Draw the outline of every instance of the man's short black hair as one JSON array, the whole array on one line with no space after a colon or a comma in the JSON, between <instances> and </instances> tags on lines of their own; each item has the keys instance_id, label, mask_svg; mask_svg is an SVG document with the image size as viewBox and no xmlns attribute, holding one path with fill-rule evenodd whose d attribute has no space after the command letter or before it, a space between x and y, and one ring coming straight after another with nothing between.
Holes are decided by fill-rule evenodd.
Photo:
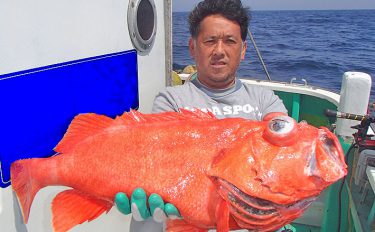
<instances>
[{"instance_id":1,"label":"man's short black hair","mask_svg":"<svg viewBox=\"0 0 375 232\"><path fill-rule=\"evenodd\" d=\"M240 25L241 31L241 37L244 42L246 39L247 31L249 22L251 17L250 15L250 11L248 7L243 7L241 0L204 0L197 5L189 15L189 27L190 33L193 38L197 38L200 30L200 24L202 20L206 17L210 15L218 14L232 21L236 22Z\"/></svg>"}]
</instances>

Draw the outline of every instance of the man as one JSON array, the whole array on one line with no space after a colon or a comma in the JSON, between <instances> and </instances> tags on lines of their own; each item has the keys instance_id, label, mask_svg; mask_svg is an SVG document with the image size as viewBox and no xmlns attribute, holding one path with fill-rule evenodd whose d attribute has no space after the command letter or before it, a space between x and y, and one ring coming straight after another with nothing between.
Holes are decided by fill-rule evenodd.
<instances>
[{"instance_id":1,"label":"man","mask_svg":"<svg viewBox=\"0 0 375 232\"><path fill-rule=\"evenodd\" d=\"M241 117L256 120L262 120L263 116L271 112L287 112L280 99L269 90L254 86L242 84L240 80L236 79L236 72L240 62L244 58L247 46L246 39L249 17L249 13L247 8L243 8L240 1L231 1L227 0L211 1L206 0L198 4L196 8L192 11L189 17L190 29L191 37L189 41L189 47L191 55L196 60L197 78L181 86L171 87L162 92L156 97L153 107L153 112L173 111L177 111L181 108L191 109L198 108L204 110L208 110L215 114L218 118L235 117Z\"/></svg>"},{"instance_id":2,"label":"man","mask_svg":"<svg viewBox=\"0 0 375 232\"><path fill-rule=\"evenodd\" d=\"M180 86L168 87L157 95L154 101L153 112L177 111L181 108L193 110L197 108L206 111L210 111L219 118L240 117L255 120L262 120L265 115L272 112L288 113L282 102L271 90L242 83L236 76L236 72L240 63L244 59L247 46L246 39L248 25L250 17L248 8L243 7L240 0L204 0L198 4L190 14L189 19L191 37L189 41L189 50L196 63L197 72L194 79ZM149 202L151 213L146 208L146 195L142 189L137 189L132 196L132 211L135 219L139 221L146 218L151 214L159 223L167 217L179 216L178 211L173 205L164 204L160 196L154 194L150 197ZM125 214L130 212L128 199L123 193L119 193L115 200L118 207ZM162 226L154 227L142 231L161 231ZM139 226L134 230L141 231Z\"/></svg>"}]
</instances>

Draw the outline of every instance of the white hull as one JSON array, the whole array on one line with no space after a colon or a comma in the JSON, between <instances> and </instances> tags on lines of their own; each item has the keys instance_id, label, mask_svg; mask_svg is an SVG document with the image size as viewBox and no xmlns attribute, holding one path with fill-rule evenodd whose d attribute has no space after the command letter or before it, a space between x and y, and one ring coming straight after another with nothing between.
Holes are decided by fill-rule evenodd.
<instances>
[{"instance_id":1,"label":"white hull","mask_svg":"<svg viewBox=\"0 0 375 232\"><path fill-rule=\"evenodd\" d=\"M130 50L134 49L128 30L127 13L129 4L129 0L76 0L60 1L38 0L33 1L23 0L18 1L0 0L0 75L80 59ZM165 88L167 72L165 70L166 62L164 16L164 1L155 1L157 17L157 31L152 50L147 54L138 55L139 110L146 113L150 112L154 96L162 89ZM52 231L51 222L51 202L55 195L63 189L62 187L50 187L42 189L36 196L32 206L28 225L23 224L17 202L10 187L4 189L0 187L0 219L1 231L33 231L42 232ZM128 231L131 217L122 215L114 207L108 214L100 216L97 220L76 227L71 231Z\"/></svg>"}]
</instances>

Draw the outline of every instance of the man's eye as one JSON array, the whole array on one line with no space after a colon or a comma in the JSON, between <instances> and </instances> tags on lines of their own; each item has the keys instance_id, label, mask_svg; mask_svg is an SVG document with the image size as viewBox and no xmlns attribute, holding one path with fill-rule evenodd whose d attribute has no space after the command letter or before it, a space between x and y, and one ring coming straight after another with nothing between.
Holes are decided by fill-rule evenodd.
<instances>
[{"instance_id":1,"label":"man's eye","mask_svg":"<svg viewBox=\"0 0 375 232\"><path fill-rule=\"evenodd\" d=\"M207 40L206 39L205 44L210 44L208 45L213 44L215 43L215 40Z\"/></svg>"},{"instance_id":2,"label":"man's eye","mask_svg":"<svg viewBox=\"0 0 375 232\"><path fill-rule=\"evenodd\" d=\"M236 44L237 42L235 40L229 39L225 42L228 44Z\"/></svg>"}]
</instances>

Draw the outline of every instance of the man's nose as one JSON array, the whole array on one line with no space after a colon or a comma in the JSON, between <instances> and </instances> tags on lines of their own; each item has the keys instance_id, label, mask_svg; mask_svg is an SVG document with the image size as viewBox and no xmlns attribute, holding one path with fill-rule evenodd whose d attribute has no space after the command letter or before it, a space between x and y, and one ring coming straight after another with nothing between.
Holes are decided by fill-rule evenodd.
<instances>
[{"instance_id":1,"label":"man's nose","mask_svg":"<svg viewBox=\"0 0 375 232\"><path fill-rule=\"evenodd\" d=\"M222 40L218 40L214 49L214 55L220 55L224 54L224 44Z\"/></svg>"}]
</instances>

